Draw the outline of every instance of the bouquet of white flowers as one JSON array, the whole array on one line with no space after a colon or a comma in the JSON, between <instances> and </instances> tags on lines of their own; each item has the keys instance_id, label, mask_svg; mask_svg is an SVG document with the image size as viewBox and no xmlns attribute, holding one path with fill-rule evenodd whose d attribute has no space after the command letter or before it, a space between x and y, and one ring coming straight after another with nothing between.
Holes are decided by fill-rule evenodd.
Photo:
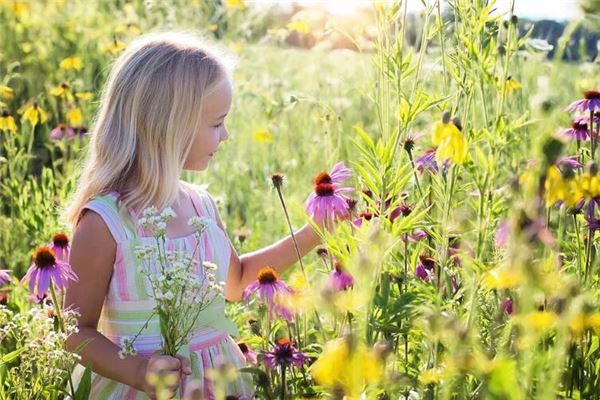
<instances>
[{"instance_id":1,"label":"bouquet of white flowers","mask_svg":"<svg viewBox=\"0 0 600 400\"><path fill-rule=\"evenodd\" d=\"M144 210L139 222L143 229L152 233L155 240L155 245L143 245L136 248L136 257L141 261L140 272L146 275L152 287L152 296L156 302L155 313L150 318L158 313L162 340L162 354L175 356L183 344L188 342L201 312L207 308L214 300L223 295L224 283L216 281L216 264L203 261L204 273L200 274L196 271L197 261L193 258L198 252L201 236L208 224L207 218L192 217L188 223L195 228L196 247L192 256L186 251L166 250L166 228L168 220L176 216L171 208L164 209L160 214L154 206ZM135 340L147 325L149 319L132 340L126 339L122 343L121 357L135 353L133 346Z\"/></svg>"}]
</instances>

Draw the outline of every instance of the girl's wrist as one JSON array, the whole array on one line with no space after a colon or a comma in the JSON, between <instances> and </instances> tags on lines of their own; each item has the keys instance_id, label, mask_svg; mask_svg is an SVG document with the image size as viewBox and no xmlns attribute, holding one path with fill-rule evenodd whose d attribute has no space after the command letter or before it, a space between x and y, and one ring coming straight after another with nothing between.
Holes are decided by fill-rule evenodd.
<instances>
[{"instance_id":1,"label":"girl's wrist","mask_svg":"<svg viewBox=\"0 0 600 400\"><path fill-rule=\"evenodd\" d=\"M145 357L137 357L138 362L134 372L133 383L133 387L140 391L145 391L146 385L146 376L149 359Z\"/></svg>"}]
</instances>

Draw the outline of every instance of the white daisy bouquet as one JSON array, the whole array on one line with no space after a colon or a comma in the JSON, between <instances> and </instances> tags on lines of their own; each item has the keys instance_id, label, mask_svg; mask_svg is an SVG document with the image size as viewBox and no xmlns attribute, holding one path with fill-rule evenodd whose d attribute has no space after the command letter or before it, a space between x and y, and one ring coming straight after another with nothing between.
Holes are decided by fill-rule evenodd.
<instances>
[{"instance_id":1,"label":"white daisy bouquet","mask_svg":"<svg viewBox=\"0 0 600 400\"><path fill-rule=\"evenodd\" d=\"M188 342L200 314L204 310L216 299L223 296L224 282L217 282L216 273L217 266L209 262L203 262L203 273L198 273L197 268L198 262L193 258L199 249L201 236L206 229L209 221L205 218L193 217L189 220L189 225L195 227L196 247L192 256L186 251L166 250L166 231L167 221L176 216L171 208L164 209L160 214L154 206L144 210L142 216L138 222L145 231L152 232L156 244L137 246L135 251L136 256L141 263L139 272L145 274L152 287L152 296L156 302L155 312L159 317L162 340L162 354L175 356L184 343ZM147 326L148 321L133 339L127 339L122 342L121 357L136 353L133 345L137 337Z\"/></svg>"}]
</instances>

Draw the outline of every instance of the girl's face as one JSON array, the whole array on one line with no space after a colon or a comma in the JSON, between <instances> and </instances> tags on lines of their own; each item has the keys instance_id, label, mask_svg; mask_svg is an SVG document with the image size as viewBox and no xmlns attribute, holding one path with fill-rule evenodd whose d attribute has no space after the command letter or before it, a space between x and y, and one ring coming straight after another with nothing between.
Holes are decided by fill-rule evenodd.
<instances>
[{"instance_id":1,"label":"girl's face","mask_svg":"<svg viewBox=\"0 0 600 400\"><path fill-rule=\"evenodd\" d=\"M208 166L210 159L212 159L221 142L229 138L229 134L224 123L225 118L230 110L232 99L232 86L229 79L224 79L215 89L212 93L208 94L204 99L202 110L202 126L200 131L196 133L192 141L190 151L184 165L184 169L198 171L205 170Z\"/></svg>"}]
</instances>

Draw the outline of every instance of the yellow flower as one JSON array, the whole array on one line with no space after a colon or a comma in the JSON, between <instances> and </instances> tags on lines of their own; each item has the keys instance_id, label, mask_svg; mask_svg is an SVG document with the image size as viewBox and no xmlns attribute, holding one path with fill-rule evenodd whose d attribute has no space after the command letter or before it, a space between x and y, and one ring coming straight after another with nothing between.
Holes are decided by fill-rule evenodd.
<instances>
[{"instance_id":1,"label":"yellow flower","mask_svg":"<svg viewBox=\"0 0 600 400\"><path fill-rule=\"evenodd\" d=\"M310 28L309 24L305 21L298 20L296 21L292 21L286 25L286 26L289 31L295 31L301 34L307 34L310 32Z\"/></svg>"},{"instance_id":2,"label":"yellow flower","mask_svg":"<svg viewBox=\"0 0 600 400\"><path fill-rule=\"evenodd\" d=\"M589 172L585 172L577 178L578 188L581 192L581 196L588 200L589 200L600 195L600 179L598 176L590 174Z\"/></svg>"},{"instance_id":3,"label":"yellow flower","mask_svg":"<svg viewBox=\"0 0 600 400\"><path fill-rule=\"evenodd\" d=\"M558 317L554 312L548 311L536 311L528 314L525 318L524 323L530 326L539 332L545 332L553 328L556 324Z\"/></svg>"},{"instance_id":4,"label":"yellow flower","mask_svg":"<svg viewBox=\"0 0 600 400\"><path fill-rule=\"evenodd\" d=\"M68 57L64 59L60 62L59 66L61 69L70 70L68 69L80 70L82 66L81 63L81 58L77 56L71 56L73 57Z\"/></svg>"},{"instance_id":5,"label":"yellow flower","mask_svg":"<svg viewBox=\"0 0 600 400\"><path fill-rule=\"evenodd\" d=\"M422 371L419 375L419 381L425 385L433 383L439 383L444 376L444 370L441 368L431 368Z\"/></svg>"},{"instance_id":6,"label":"yellow flower","mask_svg":"<svg viewBox=\"0 0 600 400\"><path fill-rule=\"evenodd\" d=\"M521 282L522 278L522 274L517 271L512 271L505 267L496 268L488 272L484 275L483 282L489 289L506 289L515 287Z\"/></svg>"},{"instance_id":7,"label":"yellow flower","mask_svg":"<svg viewBox=\"0 0 600 400\"><path fill-rule=\"evenodd\" d=\"M15 1L12 6L12 9L15 15L19 17L24 16L22 15L29 11L29 6L26 2L20 1Z\"/></svg>"},{"instance_id":8,"label":"yellow flower","mask_svg":"<svg viewBox=\"0 0 600 400\"><path fill-rule=\"evenodd\" d=\"M112 55L116 55L122 51L126 48L126 46L124 42L120 41L115 38L114 40L109 43L103 45L101 48L101 51L110 53Z\"/></svg>"},{"instance_id":9,"label":"yellow flower","mask_svg":"<svg viewBox=\"0 0 600 400\"><path fill-rule=\"evenodd\" d=\"M584 322L586 327L592 329L596 334L600 336L600 312L595 312L586 316Z\"/></svg>"},{"instance_id":10,"label":"yellow flower","mask_svg":"<svg viewBox=\"0 0 600 400\"><path fill-rule=\"evenodd\" d=\"M75 94L76 97L83 101L90 101L93 96L94 95L90 92L80 92Z\"/></svg>"},{"instance_id":11,"label":"yellow flower","mask_svg":"<svg viewBox=\"0 0 600 400\"><path fill-rule=\"evenodd\" d=\"M78 107L76 107L67 112L66 116L68 121L71 126L79 126L81 125L83 121L83 117L81 111Z\"/></svg>"},{"instance_id":12,"label":"yellow flower","mask_svg":"<svg viewBox=\"0 0 600 400\"><path fill-rule=\"evenodd\" d=\"M19 45L21 49L24 53L30 53L33 49L33 45L29 42L22 42L24 43L20 43Z\"/></svg>"},{"instance_id":13,"label":"yellow flower","mask_svg":"<svg viewBox=\"0 0 600 400\"><path fill-rule=\"evenodd\" d=\"M358 398L363 389L366 384L378 382L382 378L383 369L380 361L373 350L367 348L362 342L358 342L358 339L339 338L325 344L322 354L310 368L311 376L321 385L331 388L339 388L343 390L345 395L351 398ZM350 341L355 341L351 346Z\"/></svg>"},{"instance_id":14,"label":"yellow flower","mask_svg":"<svg viewBox=\"0 0 600 400\"><path fill-rule=\"evenodd\" d=\"M243 0L225 0L225 7L228 9L234 9L241 10L245 8L245 1Z\"/></svg>"},{"instance_id":15,"label":"yellow flower","mask_svg":"<svg viewBox=\"0 0 600 400\"><path fill-rule=\"evenodd\" d=\"M465 161L467 153L467 148L468 144L459 127L459 122L450 121L450 117L449 113L445 113L442 121L438 121L434 127L432 142L434 146L438 146L436 150L436 160L440 165L447 160L449 160L454 163L460 165Z\"/></svg>"},{"instance_id":16,"label":"yellow flower","mask_svg":"<svg viewBox=\"0 0 600 400\"><path fill-rule=\"evenodd\" d=\"M567 187L566 182L561 173L559 169L555 166L550 166L547 171L545 180L544 185L545 190L544 195L546 199L546 205L549 207L553 205L558 201L565 200L567 196Z\"/></svg>"},{"instance_id":17,"label":"yellow flower","mask_svg":"<svg viewBox=\"0 0 600 400\"><path fill-rule=\"evenodd\" d=\"M271 143L273 140L272 136L269 132L265 130L259 129L260 130L255 130L252 134L253 139L257 142L260 143Z\"/></svg>"},{"instance_id":18,"label":"yellow flower","mask_svg":"<svg viewBox=\"0 0 600 400\"><path fill-rule=\"evenodd\" d=\"M34 101L30 106L26 108L23 114L23 118L26 119L33 127L39 123L43 123L47 121L47 115L45 111Z\"/></svg>"},{"instance_id":19,"label":"yellow flower","mask_svg":"<svg viewBox=\"0 0 600 400\"><path fill-rule=\"evenodd\" d=\"M64 101L71 102L75 99L69 89L69 85L67 83L63 83L59 86L55 87L51 89L50 94L57 97L61 97Z\"/></svg>"},{"instance_id":20,"label":"yellow flower","mask_svg":"<svg viewBox=\"0 0 600 400\"><path fill-rule=\"evenodd\" d=\"M504 89L506 93L508 93L521 89L522 86L520 82L515 80L510 77L509 76L504 85Z\"/></svg>"},{"instance_id":21,"label":"yellow flower","mask_svg":"<svg viewBox=\"0 0 600 400\"><path fill-rule=\"evenodd\" d=\"M14 97L14 93L13 89L7 86L1 85L0 86L0 97L2 97L6 99L11 99Z\"/></svg>"},{"instance_id":22,"label":"yellow flower","mask_svg":"<svg viewBox=\"0 0 600 400\"><path fill-rule=\"evenodd\" d=\"M214 32L218 30L218 24L210 24L208 27L208 29L209 31Z\"/></svg>"},{"instance_id":23,"label":"yellow flower","mask_svg":"<svg viewBox=\"0 0 600 400\"><path fill-rule=\"evenodd\" d=\"M4 111L0 116L0 131L8 131L14 133L15 133L17 128L16 125L14 118L6 111Z\"/></svg>"}]
</instances>

